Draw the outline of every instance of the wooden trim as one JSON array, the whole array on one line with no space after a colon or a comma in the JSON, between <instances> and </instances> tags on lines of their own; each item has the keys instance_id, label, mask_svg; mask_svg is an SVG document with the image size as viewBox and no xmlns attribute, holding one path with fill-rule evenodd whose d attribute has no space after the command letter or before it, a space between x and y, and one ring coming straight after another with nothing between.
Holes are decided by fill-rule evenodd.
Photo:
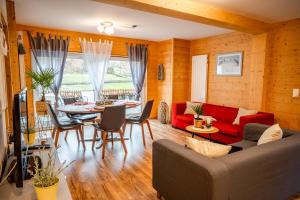
<instances>
[{"instance_id":1,"label":"wooden trim","mask_svg":"<svg viewBox=\"0 0 300 200\"><path fill-rule=\"evenodd\" d=\"M271 24L266 23L258 20L232 13L222 9L198 2L193 1L189 0L182 1L182 0L138 0L93 0L102 3L110 4L123 7L144 11L177 18L220 27L248 33L255 34L262 33L267 31L271 28Z\"/></svg>"}]
</instances>

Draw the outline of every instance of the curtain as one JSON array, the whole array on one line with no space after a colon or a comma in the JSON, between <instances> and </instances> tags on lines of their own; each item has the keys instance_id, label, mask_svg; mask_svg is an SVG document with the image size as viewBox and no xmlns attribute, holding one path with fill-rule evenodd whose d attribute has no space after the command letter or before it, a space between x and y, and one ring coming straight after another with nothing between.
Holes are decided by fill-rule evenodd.
<instances>
[{"instance_id":1,"label":"curtain","mask_svg":"<svg viewBox=\"0 0 300 200\"><path fill-rule=\"evenodd\" d=\"M148 49L147 45L139 44L135 44L137 45L132 44L128 45L127 43L128 55L128 57L131 70L132 78L136 94L136 100L140 100L140 94L143 88L144 81L147 64L148 56Z\"/></svg>"},{"instance_id":2,"label":"curtain","mask_svg":"<svg viewBox=\"0 0 300 200\"><path fill-rule=\"evenodd\" d=\"M92 40L88 41L84 38L82 41L79 37L82 51L83 52L85 65L87 66L89 76L91 80L94 90L95 100L101 100L102 98L102 92L104 81L104 77L106 73L111 55L112 49L112 42L110 41L103 41L103 43L100 39L99 42L92 42Z\"/></svg>"},{"instance_id":3,"label":"curtain","mask_svg":"<svg viewBox=\"0 0 300 200\"><path fill-rule=\"evenodd\" d=\"M38 33L34 38L30 32L28 32L29 39L31 47L32 52L39 71L42 72L46 69L50 67L56 72L53 84L51 88L55 96L55 109L58 105L58 100L59 90L61 86L66 59L68 51L69 41L69 36L65 39L61 36L56 36L49 35L47 39L42 33Z\"/></svg>"}]
</instances>

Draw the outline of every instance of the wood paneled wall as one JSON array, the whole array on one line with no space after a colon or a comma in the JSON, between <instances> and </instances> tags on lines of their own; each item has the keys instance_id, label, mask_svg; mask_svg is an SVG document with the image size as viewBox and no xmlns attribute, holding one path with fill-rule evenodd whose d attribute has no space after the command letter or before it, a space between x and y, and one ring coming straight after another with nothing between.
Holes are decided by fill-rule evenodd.
<instances>
[{"instance_id":1,"label":"wood paneled wall","mask_svg":"<svg viewBox=\"0 0 300 200\"><path fill-rule=\"evenodd\" d=\"M208 38L196 40L191 41L191 56L204 54L208 54L208 81L207 102L220 105L249 108L249 91L250 75L251 53L251 43L253 36L249 34L235 32L235 33L226 34ZM216 76L216 56L218 53L235 52L238 51L243 51L243 63L242 76Z\"/></svg>"},{"instance_id":2,"label":"wood paneled wall","mask_svg":"<svg viewBox=\"0 0 300 200\"><path fill-rule=\"evenodd\" d=\"M158 93L157 93L159 101L163 100L164 101L170 106L172 102L172 92L173 94L172 87L172 77L173 69L172 71L173 65L173 40L168 40L160 42L159 41L158 48L158 56L157 61L158 59L158 64L163 64L164 68L164 79L158 81Z\"/></svg>"},{"instance_id":3,"label":"wood paneled wall","mask_svg":"<svg viewBox=\"0 0 300 200\"><path fill-rule=\"evenodd\" d=\"M265 111L274 113L276 121L283 127L300 130L300 98L292 98L292 88L300 88L300 18L278 25L269 32L257 35L253 35L242 33L232 33L191 41L191 55L209 54L208 93L208 103L237 107L241 107ZM235 51L243 51L243 69L242 76L238 77L228 76L216 76L216 57L217 53L233 52Z\"/></svg>"},{"instance_id":4,"label":"wood paneled wall","mask_svg":"<svg viewBox=\"0 0 300 200\"><path fill-rule=\"evenodd\" d=\"M300 88L300 19L296 20L290 21L280 25L272 30L270 33L269 45L270 43L270 56L268 61L270 64L266 72L266 92L264 100L264 109L275 114L276 119L281 126L293 129L300 130L300 98L292 98L292 88Z\"/></svg>"},{"instance_id":5,"label":"wood paneled wall","mask_svg":"<svg viewBox=\"0 0 300 200\"><path fill-rule=\"evenodd\" d=\"M5 65L7 89L7 97L8 105L6 115L6 120L7 130L9 134L11 134L13 129L13 118L12 114L13 104L13 99L15 94L20 91L20 76L18 56L18 46L17 42L16 23L15 9L14 2L12 1L6 1L7 15L8 24L7 29L7 36L8 50L9 48L8 54L5 60Z\"/></svg>"},{"instance_id":6,"label":"wood paneled wall","mask_svg":"<svg viewBox=\"0 0 300 200\"><path fill-rule=\"evenodd\" d=\"M277 26L267 33L256 35L236 32L197 40L188 41L176 39L172 39L160 42L156 42L116 37L111 37L100 35L68 31L56 30L33 27L18 25L17 29L23 31L39 32L70 36L71 41L69 50L73 52L80 52L80 48L78 40L79 37L92 38L93 40L104 39L113 40L114 44L113 51L113 55L120 56L127 56L127 52L125 46L125 42L140 43L149 44L149 60L146 85L147 85L147 99L155 99L155 105L153 109L152 117L156 117L157 113L157 105L160 100L165 100L170 107L173 102L190 100L190 90L191 56L203 54L208 54L209 58L208 85L208 102L221 105L241 107L266 111L274 113L278 122L284 127L300 130L300 98L292 99L292 88L300 88L300 65L299 61L300 33L300 20L298 19ZM233 52L235 51L243 51L243 67L242 76L238 77L222 76L216 76L216 57L217 53ZM27 70L31 69L31 60L29 52L29 46L27 34L24 34L24 41L27 52L25 59L25 63ZM161 81L157 81L157 64L163 64L165 68L165 79ZM27 80L27 85L30 86L30 80Z\"/></svg>"},{"instance_id":7,"label":"wood paneled wall","mask_svg":"<svg viewBox=\"0 0 300 200\"><path fill-rule=\"evenodd\" d=\"M158 80L158 97L159 101L164 100L168 105L170 109L173 102L186 101L190 98L190 67L189 63L190 59L190 41L177 39L172 39L164 41L158 43L158 63L163 64L164 68L165 74L164 80Z\"/></svg>"},{"instance_id":8,"label":"wood paneled wall","mask_svg":"<svg viewBox=\"0 0 300 200\"><path fill-rule=\"evenodd\" d=\"M21 25L17 25L17 31L23 31L24 41L24 45L26 50L26 54L24 58L25 62L26 71L31 70L31 59L30 47L28 37L26 31L29 31L33 33L40 32L46 34L55 34L65 36L63 37L70 36L69 52L81 52L79 41L79 38L83 38L90 39L90 37L93 41L97 41L100 39L105 40L109 40L113 41L112 56L119 56L126 57L127 55L126 43L138 43L147 44L149 48L148 67L147 71L146 90L146 95L147 99L154 99L155 101L151 118L152 117L156 117L157 113L157 80L156 76L157 72L157 43L155 42L143 40L133 39L129 38L113 37L97 34L82 33L78 32L51 29L35 27ZM29 96L31 100L29 103L29 109L32 113L33 109L33 97L31 92ZM28 88L31 86L31 80L27 77L26 83Z\"/></svg>"},{"instance_id":9,"label":"wood paneled wall","mask_svg":"<svg viewBox=\"0 0 300 200\"><path fill-rule=\"evenodd\" d=\"M172 102L180 102L190 100L191 75L190 56L190 41L187 40L175 39L173 41L173 78L172 76L173 81L172 88L173 86Z\"/></svg>"}]
</instances>

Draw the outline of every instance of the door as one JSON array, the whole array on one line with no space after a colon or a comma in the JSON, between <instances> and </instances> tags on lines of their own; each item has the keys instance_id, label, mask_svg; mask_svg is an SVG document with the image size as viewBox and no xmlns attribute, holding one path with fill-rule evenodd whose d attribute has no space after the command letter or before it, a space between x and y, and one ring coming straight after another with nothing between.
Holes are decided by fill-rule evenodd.
<instances>
[{"instance_id":1,"label":"door","mask_svg":"<svg viewBox=\"0 0 300 200\"><path fill-rule=\"evenodd\" d=\"M208 55L195 55L197 56L192 56L192 68L191 97L191 101L194 101L201 102L205 103L207 98L207 84L208 62L207 64L208 59Z\"/></svg>"}]
</instances>

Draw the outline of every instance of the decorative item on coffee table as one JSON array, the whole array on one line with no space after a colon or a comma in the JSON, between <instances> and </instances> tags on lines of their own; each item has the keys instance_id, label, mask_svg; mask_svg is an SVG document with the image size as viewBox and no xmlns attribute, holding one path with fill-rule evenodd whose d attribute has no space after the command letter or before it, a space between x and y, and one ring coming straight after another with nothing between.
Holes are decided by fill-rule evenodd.
<instances>
[{"instance_id":1,"label":"decorative item on coffee table","mask_svg":"<svg viewBox=\"0 0 300 200\"><path fill-rule=\"evenodd\" d=\"M195 113L194 118L194 126L197 128L202 128L203 120L200 116L202 116L202 106L198 105L197 106L193 106L192 108Z\"/></svg>"}]
</instances>

